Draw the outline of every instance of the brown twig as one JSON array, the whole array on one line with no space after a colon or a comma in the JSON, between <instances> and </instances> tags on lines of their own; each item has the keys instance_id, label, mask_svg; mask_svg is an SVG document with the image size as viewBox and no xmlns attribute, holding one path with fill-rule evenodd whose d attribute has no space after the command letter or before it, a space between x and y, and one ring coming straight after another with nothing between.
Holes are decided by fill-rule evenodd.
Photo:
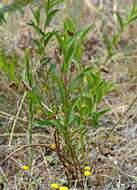
<instances>
[{"instance_id":1,"label":"brown twig","mask_svg":"<svg viewBox=\"0 0 137 190\"><path fill-rule=\"evenodd\" d=\"M127 109L116 123L110 130L107 136L107 140L108 139L117 126L122 120L133 106L137 100L137 95Z\"/></svg>"}]
</instances>

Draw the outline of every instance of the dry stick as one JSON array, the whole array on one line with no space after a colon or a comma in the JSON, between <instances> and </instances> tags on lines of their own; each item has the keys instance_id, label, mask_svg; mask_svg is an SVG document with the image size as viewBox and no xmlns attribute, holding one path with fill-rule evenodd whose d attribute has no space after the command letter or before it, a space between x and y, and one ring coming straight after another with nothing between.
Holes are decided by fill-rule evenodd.
<instances>
[{"instance_id":1,"label":"dry stick","mask_svg":"<svg viewBox=\"0 0 137 190\"><path fill-rule=\"evenodd\" d=\"M43 138L50 139L49 136L50 135L47 135L39 133L33 133L33 137L38 137ZM16 137L26 137L26 133L14 133L13 136ZM9 137L10 135L10 133L3 133L5 134L0 134L0 137ZM5 146L7 146L6 144ZM0 144L0 146L1 146L1 145Z\"/></svg>"},{"instance_id":2,"label":"dry stick","mask_svg":"<svg viewBox=\"0 0 137 190\"><path fill-rule=\"evenodd\" d=\"M0 111L0 115L1 113L0 117L2 117L6 118L4 117L9 118L10 117L15 119L17 117L15 115L9 114L3 111ZM18 117L17 119L23 122L27 122L28 121L22 118Z\"/></svg>"},{"instance_id":3,"label":"dry stick","mask_svg":"<svg viewBox=\"0 0 137 190\"><path fill-rule=\"evenodd\" d=\"M108 139L117 126L122 120L126 115L135 103L137 100L137 95L135 98L127 109L116 123L110 130L107 136L107 140Z\"/></svg>"},{"instance_id":4,"label":"dry stick","mask_svg":"<svg viewBox=\"0 0 137 190\"><path fill-rule=\"evenodd\" d=\"M44 144L32 144L30 145L25 145L17 149L11 153L4 159L1 161L0 160L0 165L1 165L13 155L17 152L23 149L31 147L41 147L48 148L53 151L57 152L58 151L54 150L48 146ZM65 160L71 165L74 167L75 167L75 165L61 154L59 152L60 156L62 156L64 159ZM81 169L80 171L78 167L77 169L81 172Z\"/></svg>"},{"instance_id":5,"label":"dry stick","mask_svg":"<svg viewBox=\"0 0 137 190\"><path fill-rule=\"evenodd\" d=\"M10 134L9 145L8 143L9 147L11 144L14 131L18 117L22 106L26 96L27 92L25 91L22 99L18 109L16 115L12 128L11 135Z\"/></svg>"},{"instance_id":6,"label":"dry stick","mask_svg":"<svg viewBox=\"0 0 137 190\"><path fill-rule=\"evenodd\" d=\"M31 175L31 173L22 169L23 168L20 163L17 162L14 158L10 157L10 159L13 163L14 164L19 168L29 177L36 183L41 190L45 190L45 189L49 187L44 185L43 185L38 182L36 178Z\"/></svg>"}]
</instances>

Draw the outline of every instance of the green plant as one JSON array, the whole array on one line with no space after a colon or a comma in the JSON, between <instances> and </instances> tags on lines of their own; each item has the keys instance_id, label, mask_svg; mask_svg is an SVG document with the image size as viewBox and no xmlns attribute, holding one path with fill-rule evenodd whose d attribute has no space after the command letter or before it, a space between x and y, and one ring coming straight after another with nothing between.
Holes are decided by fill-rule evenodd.
<instances>
[{"instance_id":1,"label":"green plant","mask_svg":"<svg viewBox=\"0 0 137 190\"><path fill-rule=\"evenodd\" d=\"M107 36L107 34L104 34L103 36L104 42L106 45L108 55L105 61L105 65L107 61L111 58L112 58L113 55L117 54L117 46L120 42L122 38L122 36L127 29L129 25L133 22L137 20L137 11L136 0L133 0L132 7L126 16L127 17L123 17L117 12L119 11L114 11L113 14L114 20L116 23L116 32L115 30L112 36L111 35Z\"/></svg>"},{"instance_id":2,"label":"green plant","mask_svg":"<svg viewBox=\"0 0 137 190\"><path fill-rule=\"evenodd\" d=\"M45 14L45 18L43 20L43 15L41 18L41 14L40 7L36 8L36 10L32 10L33 15L34 19L35 20L31 20L28 24L34 28L37 35L37 38L33 40L36 44L37 50L39 55L43 57L45 52L46 51L44 51L49 41L54 34L54 32L52 31L48 31L48 29L47 29L53 18L59 10L59 8L56 8L57 5L64 1L65 0L48 0L46 4L45 5L44 10ZM42 22L44 23L41 23Z\"/></svg>"},{"instance_id":3,"label":"green plant","mask_svg":"<svg viewBox=\"0 0 137 190\"><path fill-rule=\"evenodd\" d=\"M35 2L35 0L18 0L20 1L16 1L12 3L10 1L8 2L9 1L5 2L7 3L1 2L0 13L0 25L2 25L5 21L6 23L5 14L10 13L17 11L23 12L22 11L22 9L29 4L32 4L30 3Z\"/></svg>"},{"instance_id":4,"label":"green plant","mask_svg":"<svg viewBox=\"0 0 137 190\"><path fill-rule=\"evenodd\" d=\"M11 65L7 63L4 52L1 55L1 66L5 73L10 76L10 80L14 80L21 83L21 77L27 94L27 99L29 119L28 136L29 134L29 144L32 144L33 129L33 125L41 127L47 127L51 126L55 129L55 133L54 137L58 156L64 167L64 170L68 179L78 179L80 175L83 175L81 165L81 164L86 165L86 159L84 143L86 138L87 130L87 125L96 129L99 125L99 120L109 109L100 110L98 107L99 103L103 100L103 97L111 90L111 84L105 81L101 76L99 69L94 69L88 62L84 67L81 60L84 51L84 47L83 45L90 30L94 28L94 25L77 30L74 24L70 19L66 19L64 23L64 32L54 31L48 31L48 26L59 9L55 7L64 0L48 0L44 8L45 12L45 19L43 23L40 21L44 19L41 15L40 7L32 11L35 20L31 20L28 24L33 27L37 35L38 36L34 39L37 49L37 65L34 65L35 69L33 67L33 62L31 59L30 53L28 49L26 49L23 61L24 65L24 72L22 76L15 77L15 66L14 62L17 60L15 56ZM46 74L45 85L47 89L44 97L39 92L39 88L36 77L38 65L45 59ZM52 36L56 40L58 45L58 49L56 49L56 62L51 61L50 64L45 48ZM46 108L44 119L36 119L36 110L39 105ZM31 148L30 161L32 160L33 152ZM68 158L68 162L59 155L63 154L64 158ZM48 107L43 100L44 98L48 103ZM82 156L78 156L80 152Z\"/></svg>"},{"instance_id":5,"label":"green plant","mask_svg":"<svg viewBox=\"0 0 137 190\"><path fill-rule=\"evenodd\" d=\"M14 55L9 59L7 55L6 54L5 50L3 48L0 52L0 70L2 70L7 78L10 80L16 80L15 72L15 68L18 61L17 60L17 56L15 52Z\"/></svg>"},{"instance_id":6,"label":"green plant","mask_svg":"<svg viewBox=\"0 0 137 190\"><path fill-rule=\"evenodd\" d=\"M84 44L89 31L93 29L94 25L77 30L74 24L70 19L66 19L64 23L64 31L61 32L53 30L48 32L48 26L59 9L55 7L60 3L64 0L48 0L44 8L45 14L45 21L41 15L40 7L32 11L35 20L31 20L28 24L33 27L37 35L34 41L37 48L36 65L31 58L29 50L26 48L23 61L24 65L24 71L22 76L15 77L15 64L9 65L6 60L4 52L2 52L0 61L1 66L5 73L9 75L11 80L16 80L23 84L25 90L27 95L27 99L29 120L28 119L29 126L28 128L29 144L32 144L33 130L33 125L41 127L53 127L55 131L54 137L58 156L64 167L65 173L69 180L72 179L77 179L83 174L81 164L86 165L85 144L87 130L87 126L91 127L96 129L99 125L99 119L109 110L107 109L100 110L98 107L99 103L103 100L103 98L111 89L112 85L102 78L99 68L95 70L88 62L86 65L82 65L82 56L84 52ZM45 94L40 94L39 91L40 88L38 84L36 75L38 75L37 70L38 66L44 62L45 61L46 72L45 85L47 90ZM45 48L52 37L56 40L58 47L55 54L55 60L49 61L48 56L46 53ZM36 112L37 106L42 106L45 110L44 119L40 118L36 119ZM32 160L33 152L31 148L30 161ZM59 156L63 154L63 158Z\"/></svg>"},{"instance_id":7,"label":"green plant","mask_svg":"<svg viewBox=\"0 0 137 190\"><path fill-rule=\"evenodd\" d=\"M97 127L99 124L99 120L102 116L102 115L108 111L108 109L98 110L98 105L102 100L105 95L109 92L111 88L111 84L102 79L99 69L95 71L87 62L87 66L82 66L81 60L84 49L83 44L88 33L94 26L89 26L81 29L77 31L73 23L70 19L66 19L64 23L64 30L63 34L57 31L52 31L52 35L56 37L59 47L56 51L57 61L56 63L50 63L50 65L47 64L47 71L48 77L46 82L45 80L45 85L48 86L46 93L46 97L52 97L52 100L49 102L51 111L47 112L44 120L36 120L35 123L38 126L42 127L46 127L50 125L55 128L55 137L54 135L58 155L62 154L70 159L73 164L68 167L68 163L67 163L59 157L64 166L64 170L66 174L69 179L75 179L79 177L79 171L81 171L80 162L81 157L78 156L80 151L82 154L82 163L85 164L86 156L85 157L84 141L86 137L86 126ZM45 55L41 52L44 52L44 48L39 48L39 43L36 43L38 48L43 51L38 51L43 59ZM32 20L31 24L34 28L39 33L40 29L38 27L34 26L34 22ZM64 140L65 144L62 150L61 149L60 144Z\"/></svg>"}]
</instances>

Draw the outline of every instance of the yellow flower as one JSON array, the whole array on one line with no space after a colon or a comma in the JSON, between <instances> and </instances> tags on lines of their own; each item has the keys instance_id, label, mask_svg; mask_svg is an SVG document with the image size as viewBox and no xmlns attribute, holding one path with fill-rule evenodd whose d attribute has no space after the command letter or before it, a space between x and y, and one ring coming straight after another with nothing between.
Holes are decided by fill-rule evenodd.
<instances>
[{"instance_id":1,"label":"yellow flower","mask_svg":"<svg viewBox=\"0 0 137 190\"><path fill-rule=\"evenodd\" d=\"M84 176L87 177L91 176L92 174L92 172L87 170L84 172Z\"/></svg>"},{"instance_id":2,"label":"yellow flower","mask_svg":"<svg viewBox=\"0 0 137 190\"><path fill-rule=\"evenodd\" d=\"M23 165L22 168L24 171L28 171L30 169L29 166L25 165Z\"/></svg>"},{"instance_id":3,"label":"yellow flower","mask_svg":"<svg viewBox=\"0 0 137 190\"><path fill-rule=\"evenodd\" d=\"M58 189L60 190L69 190L69 188L65 186L63 186Z\"/></svg>"},{"instance_id":4,"label":"yellow flower","mask_svg":"<svg viewBox=\"0 0 137 190\"><path fill-rule=\"evenodd\" d=\"M56 144L54 143L50 145L50 147L51 149L56 150Z\"/></svg>"},{"instance_id":5,"label":"yellow flower","mask_svg":"<svg viewBox=\"0 0 137 190\"><path fill-rule=\"evenodd\" d=\"M91 171L91 168L89 166L85 166L84 169L84 171Z\"/></svg>"},{"instance_id":6,"label":"yellow flower","mask_svg":"<svg viewBox=\"0 0 137 190\"><path fill-rule=\"evenodd\" d=\"M53 189L59 189L60 185L56 183L54 183L49 186Z\"/></svg>"}]
</instances>

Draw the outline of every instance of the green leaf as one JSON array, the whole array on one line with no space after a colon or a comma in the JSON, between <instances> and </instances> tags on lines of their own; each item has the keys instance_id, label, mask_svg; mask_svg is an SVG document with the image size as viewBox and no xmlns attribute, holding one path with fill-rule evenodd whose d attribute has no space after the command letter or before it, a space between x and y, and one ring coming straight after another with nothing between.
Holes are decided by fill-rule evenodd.
<instances>
[{"instance_id":1,"label":"green leaf","mask_svg":"<svg viewBox=\"0 0 137 190\"><path fill-rule=\"evenodd\" d=\"M32 71L31 73L30 62L30 53L28 49L26 49L25 52L24 60L25 68L25 73L26 79L29 84L30 87L32 87L33 82Z\"/></svg>"},{"instance_id":2,"label":"green leaf","mask_svg":"<svg viewBox=\"0 0 137 190\"><path fill-rule=\"evenodd\" d=\"M33 40L37 47L37 51L39 54L43 54L42 53L44 49L43 43L42 43L38 40L37 39L33 39Z\"/></svg>"},{"instance_id":3,"label":"green leaf","mask_svg":"<svg viewBox=\"0 0 137 190\"><path fill-rule=\"evenodd\" d=\"M64 46L64 42L61 36L58 31L54 31L54 34L59 44L60 50L61 48L61 52L63 55L64 58L65 56L66 50Z\"/></svg>"},{"instance_id":4,"label":"green leaf","mask_svg":"<svg viewBox=\"0 0 137 190\"><path fill-rule=\"evenodd\" d=\"M82 44L78 42L75 47L74 56L73 54L73 59L78 63L80 63L82 57L83 51L84 49ZM80 66L79 65L79 67L80 67Z\"/></svg>"},{"instance_id":5,"label":"green leaf","mask_svg":"<svg viewBox=\"0 0 137 190\"><path fill-rule=\"evenodd\" d=\"M136 7L136 0L133 0L132 6L129 16L128 14L128 19L126 20L129 20L135 15L137 10Z\"/></svg>"},{"instance_id":6,"label":"green leaf","mask_svg":"<svg viewBox=\"0 0 137 190\"><path fill-rule=\"evenodd\" d=\"M118 12L114 11L113 13L114 17L115 18L117 23L119 27L120 32L122 32L124 28L124 24L122 18Z\"/></svg>"},{"instance_id":7,"label":"green leaf","mask_svg":"<svg viewBox=\"0 0 137 190\"><path fill-rule=\"evenodd\" d=\"M68 112L66 116L66 124L67 126L71 125L75 118L74 110L78 103L79 103L80 99L79 97L77 98L76 98L74 102L73 103L73 104Z\"/></svg>"},{"instance_id":8,"label":"green leaf","mask_svg":"<svg viewBox=\"0 0 137 190\"><path fill-rule=\"evenodd\" d=\"M48 15L48 12L50 8L50 0L47 0L46 4L45 5L45 10Z\"/></svg>"},{"instance_id":9,"label":"green leaf","mask_svg":"<svg viewBox=\"0 0 137 190\"><path fill-rule=\"evenodd\" d=\"M53 121L51 120L47 120L49 119L45 120L35 120L34 123L36 127L42 127L43 128L48 127L52 125L53 125Z\"/></svg>"},{"instance_id":10,"label":"green leaf","mask_svg":"<svg viewBox=\"0 0 137 190\"><path fill-rule=\"evenodd\" d=\"M49 41L52 37L54 34L54 32L47 32L44 36L44 45L46 48L46 44L47 45Z\"/></svg>"},{"instance_id":11,"label":"green leaf","mask_svg":"<svg viewBox=\"0 0 137 190\"><path fill-rule=\"evenodd\" d=\"M14 1L14 3L10 3L10 4L3 7L3 10L4 14L8 12L13 12L18 11L22 12L22 8L28 5L29 4L33 3L35 0L17 0L19 1Z\"/></svg>"},{"instance_id":12,"label":"green leaf","mask_svg":"<svg viewBox=\"0 0 137 190\"><path fill-rule=\"evenodd\" d=\"M126 23L127 24L129 24L137 19L137 15L135 15L129 19Z\"/></svg>"},{"instance_id":13,"label":"green leaf","mask_svg":"<svg viewBox=\"0 0 137 190\"><path fill-rule=\"evenodd\" d=\"M27 22L27 24L33 27L37 33L43 36L44 36L44 32L43 31L40 27L36 25L34 21L31 20L28 24Z\"/></svg>"},{"instance_id":14,"label":"green leaf","mask_svg":"<svg viewBox=\"0 0 137 190\"><path fill-rule=\"evenodd\" d=\"M33 91L28 91L27 95L29 99L33 105L39 104L40 100L39 102L39 96L37 96L37 95L34 91L34 89L31 90Z\"/></svg>"},{"instance_id":15,"label":"green leaf","mask_svg":"<svg viewBox=\"0 0 137 190\"><path fill-rule=\"evenodd\" d=\"M98 123L98 121L103 115L109 111L110 111L110 108L107 108L101 111L97 112L94 113L94 117L93 118L95 123Z\"/></svg>"},{"instance_id":16,"label":"green leaf","mask_svg":"<svg viewBox=\"0 0 137 190\"><path fill-rule=\"evenodd\" d=\"M84 27L84 29L81 29L80 35L78 36L80 39L81 43L83 43L84 42L86 37L87 37L87 33L88 34L90 30L94 28L94 25L89 25L91 26Z\"/></svg>"},{"instance_id":17,"label":"green leaf","mask_svg":"<svg viewBox=\"0 0 137 190\"><path fill-rule=\"evenodd\" d=\"M66 53L64 59L64 63L62 67L64 69L62 69L64 73L68 73L69 72L72 61L73 55L75 51L75 47L72 43L72 47L71 45L67 50L66 48Z\"/></svg>"},{"instance_id":18,"label":"green leaf","mask_svg":"<svg viewBox=\"0 0 137 190\"><path fill-rule=\"evenodd\" d=\"M13 67L14 61L13 63L9 61L11 60L8 60L8 58L4 49L2 49L0 53L0 68L8 78L12 78L14 74L13 71L14 73L14 65Z\"/></svg>"},{"instance_id":19,"label":"green leaf","mask_svg":"<svg viewBox=\"0 0 137 190\"><path fill-rule=\"evenodd\" d=\"M100 103L105 94L104 93L105 89L105 85L103 81L98 85L100 86L96 86L97 88L95 94L96 103L97 103L98 105L99 101Z\"/></svg>"},{"instance_id":20,"label":"green leaf","mask_svg":"<svg viewBox=\"0 0 137 190\"><path fill-rule=\"evenodd\" d=\"M67 19L64 21L64 28L67 33L69 31L74 33L75 31L75 27L73 22L71 21L73 20Z\"/></svg>"},{"instance_id":21,"label":"green leaf","mask_svg":"<svg viewBox=\"0 0 137 190\"><path fill-rule=\"evenodd\" d=\"M50 8L54 7L59 4L65 1L66 0L52 0L51 3L50 7L52 7Z\"/></svg>"},{"instance_id":22,"label":"green leaf","mask_svg":"<svg viewBox=\"0 0 137 190\"><path fill-rule=\"evenodd\" d=\"M51 73L51 77L56 84L59 90L60 98L62 103L64 104L65 100L65 90L63 81L60 77L55 74L56 73L51 72L50 75Z\"/></svg>"},{"instance_id":23,"label":"green leaf","mask_svg":"<svg viewBox=\"0 0 137 190\"><path fill-rule=\"evenodd\" d=\"M54 120L50 119L44 120L40 120L36 119L35 121L34 119L34 123L36 127L46 128L47 127L53 126L59 129L60 131L62 127L62 131L63 129L63 127L59 120Z\"/></svg>"},{"instance_id":24,"label":"green leaf","mask_svg":"<svg viewBox=\"0 0 137 190\"><path fill-rule=\"evenodd\" d=\"M13 59L12 61L9 65L9 72L10 78L11 80L15 80L15 67Z\"/></svg>"},{"instance_id":25,"label":"green leaf","mask_svg":"<svg viewBox=\"0 0 137 190\"><path fill-rule=\"evenodd\" d=\"M68 46L70 47L73 43L77 41L81 43L83 43L85 39L85 38L90 30L92 29L94 25L89 25L91 26L88 26L79 30L78 33L77 31L73 37L69 39Z\"/></svg>"},{"instance_id":26,"label":"green leaf","mask_svg":"<svg viewBox=\"0 0 137 190\"><path fill-rule=\"evenodd\" d=\"M51 10L47 15L47 17L45 23L45 29L47 27L55 15L59 10L60 9L53 9L55 10Z\"/></svg>"},{"instance_id":27,"label":"green leaf","mask_svg":"<svg viewBox=\"0 0 137 190\"><path fill-rule=\"evenodd\" d=\"M70 81L69 85L68 83L68 88L71 93L72 90L73 92L75 88L80 85L80 82L83 81L84 76L88 73L87 72L92 70L92 67L88 67L82 71L82 73L77 76L74 80Z\"/></svg>"},{"instance_id":28,"label":"green leaf","mask_svg":"<svg viewBox=\"0 0 137 190\"><path fill-rule=\"evenodd\" d=\"M48 13L49 11L57 5L63 2L65 0L47 0L46 4L45 5L45 10L48 15Z\"/></svg>"},{"instance_id":29,"label":"green leaf","mask_svg":"<svg viewBox=\"0 0 137 190\"><path fill-rule=\"evenodd\" d=\"M39 26L40 22L40 8L38 8L34 11L33 9L32 12L36 22L37 26Z\"/></svg>"},{"instance_id":30,"label":"green leaf","mask_svg":"<svg viewBox=\"0 0 137 190\"><path fill-rule=\"evenodd\" d=\"M136 2L137 4L136 0L133 0L132 8L127 18L127 20L125 24L127 25L136 20L137 18L137 8L136 4L137 6Z\"/></svg>"}]
</instances>

